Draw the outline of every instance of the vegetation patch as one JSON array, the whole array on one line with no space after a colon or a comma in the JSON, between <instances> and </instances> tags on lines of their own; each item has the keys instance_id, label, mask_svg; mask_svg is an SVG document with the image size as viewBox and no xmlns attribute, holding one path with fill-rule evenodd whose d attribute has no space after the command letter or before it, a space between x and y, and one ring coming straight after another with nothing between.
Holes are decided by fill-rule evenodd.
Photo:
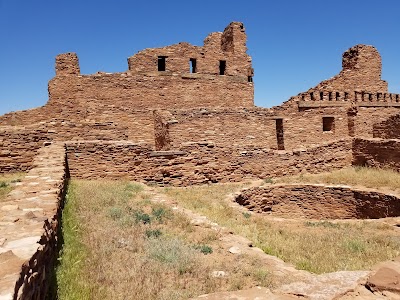
<instances>
[{"instance_id":1,"label":"vegetation patch","mask_svg":"<svg viewBox=\"0 0 400 300\"><path fill-rule=\"evenodd\" d=\"M175 200L182 206L206 216L211 220L230 229L236 234L244 236L251 240L254 244L268 254L276 256L296 266L296 268L316 273L323 273L344 270L363 270L370 269L376 263L394 258L400 254L400 234L395 228L381 223L362 221L326 221L282 220L278 220L258 214L246 214L233 207L227 199L227 195L239 190L241 185L233 184L225 184L182 188L164 188L164 192Z\"/></svg>"},{"instance_id":2,"label":"vegetation patch","mask_svg":"<svg viewBox=\"0 0 400 300\"><path fill-rule=\"evenodd\" d=\"M212 229L193 225L187 217L163 204L152 202L149 194L144 191L142 185L125 182L72 180L69 185L66 205L63 215L63 233L65 241L56 273L59 299L185 299L208 293L246 288L258 285L271 287L274 283L267 269L263 267L260 259L244 255L237 256L229 253L219 245L219 232ZM225 276L213 276L214 272L224 271Z\"/></svg>"},{"instance_id":3,"label":"vegetation patch","mask_svg":"<svg viewBox=\"0 0 400 300\"><path fill-rule=\"evenodd\" d=\"M0 176L0 202L5 200L6 197L8 193L12 191L16 183L21 181L22 179L25 175L25 173L19 172L18 173L2 174Z\"/></svg>"}]
</instances>

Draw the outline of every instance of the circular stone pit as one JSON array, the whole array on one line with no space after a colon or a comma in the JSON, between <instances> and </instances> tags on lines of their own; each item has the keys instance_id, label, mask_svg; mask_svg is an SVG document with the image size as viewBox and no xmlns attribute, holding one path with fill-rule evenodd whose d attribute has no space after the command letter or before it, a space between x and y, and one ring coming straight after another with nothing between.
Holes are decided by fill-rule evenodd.
<instances>
[{"instance_id":1,"label":"circular stone pit","mask_svg":"<svg viewBox=\"0 0 400 300\"><path fill-rule=\"evenodd\" d=\"M325 219L374 219L400 216L400 200L398 197L380 192L367 190L355 189L345 186L334 186L301 184L287 184L283 185L274 185L262 187L257 187L244 190L235 197L235 201L239 204L254 212L263 213L267 213L276 216L288 218Z\"/></svg>"}]
</instances>

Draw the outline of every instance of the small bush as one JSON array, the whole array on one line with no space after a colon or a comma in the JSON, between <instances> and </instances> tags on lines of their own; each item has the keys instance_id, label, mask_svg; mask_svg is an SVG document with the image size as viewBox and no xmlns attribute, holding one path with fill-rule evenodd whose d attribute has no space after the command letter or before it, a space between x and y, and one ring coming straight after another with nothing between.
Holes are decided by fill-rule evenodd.
<instances>
[{"instance_id":1,"label":"small bush","mask_svg":"<svg viewBox=\"0 0 400 300\"><path fill-rule=\"evenodd\" d=\"M167 213L167 210L165 208L161 207L157 208L152 208L152 214L156 219L157 221L162 222L163 218L166 217Z\"/></svg>"},{"instance_id":2,"label":"small bush","mask_svg":"<svg viewBox=\"0 0 400 300\"><path fill-rule=\"evenodd\" d=\"M162 234L161 230L158 229L152 230L149 229L145 231L145 234L147 238L153 238L151 237L157 238L161 236Z\"/></svg>"},{"instance_id":3,"label":"small bush","mask_svg":"<svg viewBox=\"0 0 400 300\"><path fill-rule=\"evenodd\" d=\"M194 249L198 250L205 255L213 253L213 251L211 247L207 245L196 245L195 247L194 245Z\"/></svg>"},{"instance_id":4,"label":"small bush","mask_svg":"<svg viewBox=\"0 0 400 300\"><path fill-rule=\"evenodd\" d=\"M151 223L151 219L150 215L147 214L142 211L134 211L133 215L137 223L149 224Z\"/></svg>"},{"instance_id":5,"label":"small bush","mask_svg":"<svg viewBox=\"0 0 400 300\"><path fill-rule=\"evenodd\" d=\"M169 264L179 272L179 274L183 274L192 271L196 265L196 251L190 247L184 244L181 240L177 239L161 239L149 239L148 246L147 245L148 256L153 259L163 263Z\"/></svg>"},{"instance_id":6,"label":"small bush","mask_svg":"<svg viewBox=\"0 0 400 300\"><path fill-rule=\"evenodd\" d=\"M244 218L249 219L251 217L251 213L247 212L244 212L242 213Z\"/></svg>"},{"instance_id":7,"label":"small bush","mask_svg":"<svg viewBox=\"0 0 400 300\"><path fill-rule=\"evenodd\" d=\"M274 183L274 180L272 178L268 177L264 179L264 182L270 184Z\"/></svg>"},{"instance_id":8,"label":"small bush","mask_svg":"<svg viewBox=\"0 0 400 300\"><path fill-rule=\"evenodd\" d=\"M0 188L4 188L8 187L8 183L3 181L0 181Z\"/></svg>"},{"instance_id":9,"label":"small bush","mask_svg":"<svg viewBox=\"0 0 400 300\"><path fill-rule=\"evenodd\" d=\"M118 207L114 207L110 208L109 212L109 216L114 220L120 219L122 217L123 213L122 209Z\"/></svg>"}]
</instances>

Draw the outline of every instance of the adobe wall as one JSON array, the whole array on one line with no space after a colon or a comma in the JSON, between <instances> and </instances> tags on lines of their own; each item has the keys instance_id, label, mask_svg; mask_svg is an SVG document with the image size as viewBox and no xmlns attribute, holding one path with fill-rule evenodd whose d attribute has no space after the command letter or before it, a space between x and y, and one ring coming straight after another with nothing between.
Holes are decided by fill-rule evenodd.
<instances>
[{"instance_id":1,"label":"adobe wall","mask_svg":"<svg viewBox=\"0 0 400 300\"><path fill-rule=\"evenodd\" d=\"M363 165L372 167L385 168L390 168L395 170L400 171L400 140L369 139L364 139L356 138L353 142L353 165Z\"/></svg>"},{"instance_id":2,"label":"adobe wall","mask_svg":"<svg viewBox=\"0 0 400 300\"><path fill-rule=\"evenodd\" d=\"M67 154L71 177L80 178L94 178L125 179L166 185L185 186L196 184L226 182L238 182L244 180L296 174L303 172L317 173L345 167L351 165L351 140L343 140L312 148L293 151L279 151L269 150L262 147L220 147L210 142L194 143L188 143L173 151L155 151L147 144L136 144L124 141L116 142L89 141L67 142Z\"/></svg>"},{"instance_id":3,"label":"adobe wall","mask_svg":"<svg viewBox=\"0 0 400 300\"><path fill-rule=\"evenodd\" d=\"M369 190L363 190L340 186L331 186L304 184L287 184L283 185L275 185L246 189L234 198L236 202L252 211L260 213L267 213L276 216L291 218L322 219L348 219L352 218L361 219L371 219L391 217L396 217L400 215L400 199L395 196Z\"/></svg>"},{"instance_id":4,"label":"adobe wall","mask_svg":"<svg viewBox=\"0 0 400 300\"><path fill-rule=\"evenodd\" d=\"M163 48L147 49L140 52L128 59L129 71L120 73L105 73L101 72L91 75L80 75L79 61L75 53L60 54L56 59L56 75L49 83L49 104L57 103L61 105L67 101L73 102L77 105L83 106L100 105L126 107L132 109L163 109L205 107L254 107L251 58L247 54L245 30L242 23L233 22L221 33L212 33L205 39L203 47L193 46L187 43L181 43ZM160 57L165 57L165 71L159 71L158 62ZM196 59L196 70L190 71L189 61ZM220 61L225 61L224 75L220 75Z\"/></svg>"}]
</instances>

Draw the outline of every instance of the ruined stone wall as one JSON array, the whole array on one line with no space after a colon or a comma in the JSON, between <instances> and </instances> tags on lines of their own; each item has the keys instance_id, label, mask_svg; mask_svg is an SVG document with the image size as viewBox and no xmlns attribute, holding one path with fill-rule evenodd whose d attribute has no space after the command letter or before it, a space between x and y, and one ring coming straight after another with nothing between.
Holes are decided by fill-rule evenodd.
<instances>
[{"instance_id":1,"label":"ruined stone wall","mask_svg":"<svg viewBox=\"0 0 400 300\"><path fill-rule=\"evenodd\" d=\"M275 185L246 189L236 196L235 201L253 211L261 213L267 213L276 216L291 218L330 219L348 219L352 218L363 219L371 219L391 217L396 217L400 215L400 199L394 196L375 191L355 189L347 187L304 184L287 184L283 185Z\"/></svg>"},{"instance_id":2,"label":"ruined stone wall","mask_svg":"<svg viewBox=\"0 0 400 300\"><path fill-rule=\"evenodd\" d=\"M0 128L0 173L23 171L27 171L32 167L33 159L37 154L38 149L42 147L44 142L52 139L47 129L27 129L20 127L12 128L14 127Z\"/></svg>"},{"instance_id":3,"label":"ruined stone wall","mask_svg":"<svg viewBox=\"0 0 400 300\"><path fill-rule=\"evenodd\" d=\"M343 53L342 62L342 71L337 75L330 79L323 81L308 91L324 91L328 92L337 91L352 93L355 91L361 91L377 93L387 93L388 89L387 82L380 79L382 69L381 56L375 47L367 45L356 45Z\"/></svg>"},{"instance_id":4,"label":"ruined stone wall","mask_svg":"<svg viewBox=\"0 0 400 300\"><path fill-rule=\"evenodd\" d=\"M211 141L220 147L243 146L255 146L267 149L278 149L277 134L277 120L282 119L284 147L287 150L311 146L348 137L348 129L347 112L345 108L314 109L299 112L277 111L270 109L254 108L256 109L203 109L171 111L172 115L169 120L168 131L173 148L179 147L183 143L190 142ZM333 130L323 131L323 117L335 117Z\"/></svg>"},{"instance_id":5,"label":"ruined stone wall","mask_svg":"<svg viewBox=\"0 0 400 300\"><path fill-rule=\"evenodd\" d=\"M49 83L49 103L62 105L66 100L80 106L101 105L112 105L134 109L161 109L205 107L254 107L251 58L246 54L246 35L242 23L234 22L227 27L223 33L212 34L207 37L203 47L193 46L187 43L182 43L162 48L148 49L142 51L128 59L129 71L121 73L101 73L90 75L80 75L78 59L75 53L68 53L59 55L56 60L56 75ZM159 72L159 63L161 57L166 68ZM191 71L189 63L195 59L196 68ZM221 61L225 62L225 67L221 70Z\"/></svg>"},{"instance_id":6,"label":"ruined stone wall","mask_svg":"<svg viewBox=\"0 0 400 300\"><path fill-rule=\"evenodd\" d=\"M353 142L353 165L358 165L382 168L390 168L395 170L400 171L400 140L369 139L356 138Z\"/></svg>"},{"instance_id":7,"label":"ruined stone wall","mask_svg":"<svg viewBox=\"0 0 400 300\"><path fill-rule=\"evenodd\" d=\"M53 282L51 278L59 251L61 211L65 195L66 181L68 173L65 157L65 147L61 144L53 144L40 149L33 163L34 166L22 180L0 205L0 221L2 226L0 236L0 299L53 299L55 295L48 296L49 287Z\"/></svg>"},{"instance_id":8,"label":"ruined stone wall","mask_svg":"<svg viewBox=\"0 0 400 300\"><path fill-rule=\"evenodd\" d=\"M400 114L395 114L397 115L392 116L386 120L385 121L377 122L373 125L373 137L375 138L390 139L399 139L400 137Z\"/></svg>"},{"instance_id":9,"label":"ruined stone wall","mask_svg":"<svg viewBox=\"0 0 400 300\"><path fill-rule=\"evenodd\" d=\"M317 173L345 167L351 165L351 140L344 140L304 150L292 151L275 151L266 149L262 147L220 147L207 142L182 145L179 149L172 151L154 151L147 144L136 144L122 141L118 142L84 141L67 143L67 154L71 177L82 178L98 178L121 179L121 178L149 183L166 184L178 186L186 186L195 184L242 181L246 179L252 179L297 174L302 172Z\"/></svg>"}]
</instances>

